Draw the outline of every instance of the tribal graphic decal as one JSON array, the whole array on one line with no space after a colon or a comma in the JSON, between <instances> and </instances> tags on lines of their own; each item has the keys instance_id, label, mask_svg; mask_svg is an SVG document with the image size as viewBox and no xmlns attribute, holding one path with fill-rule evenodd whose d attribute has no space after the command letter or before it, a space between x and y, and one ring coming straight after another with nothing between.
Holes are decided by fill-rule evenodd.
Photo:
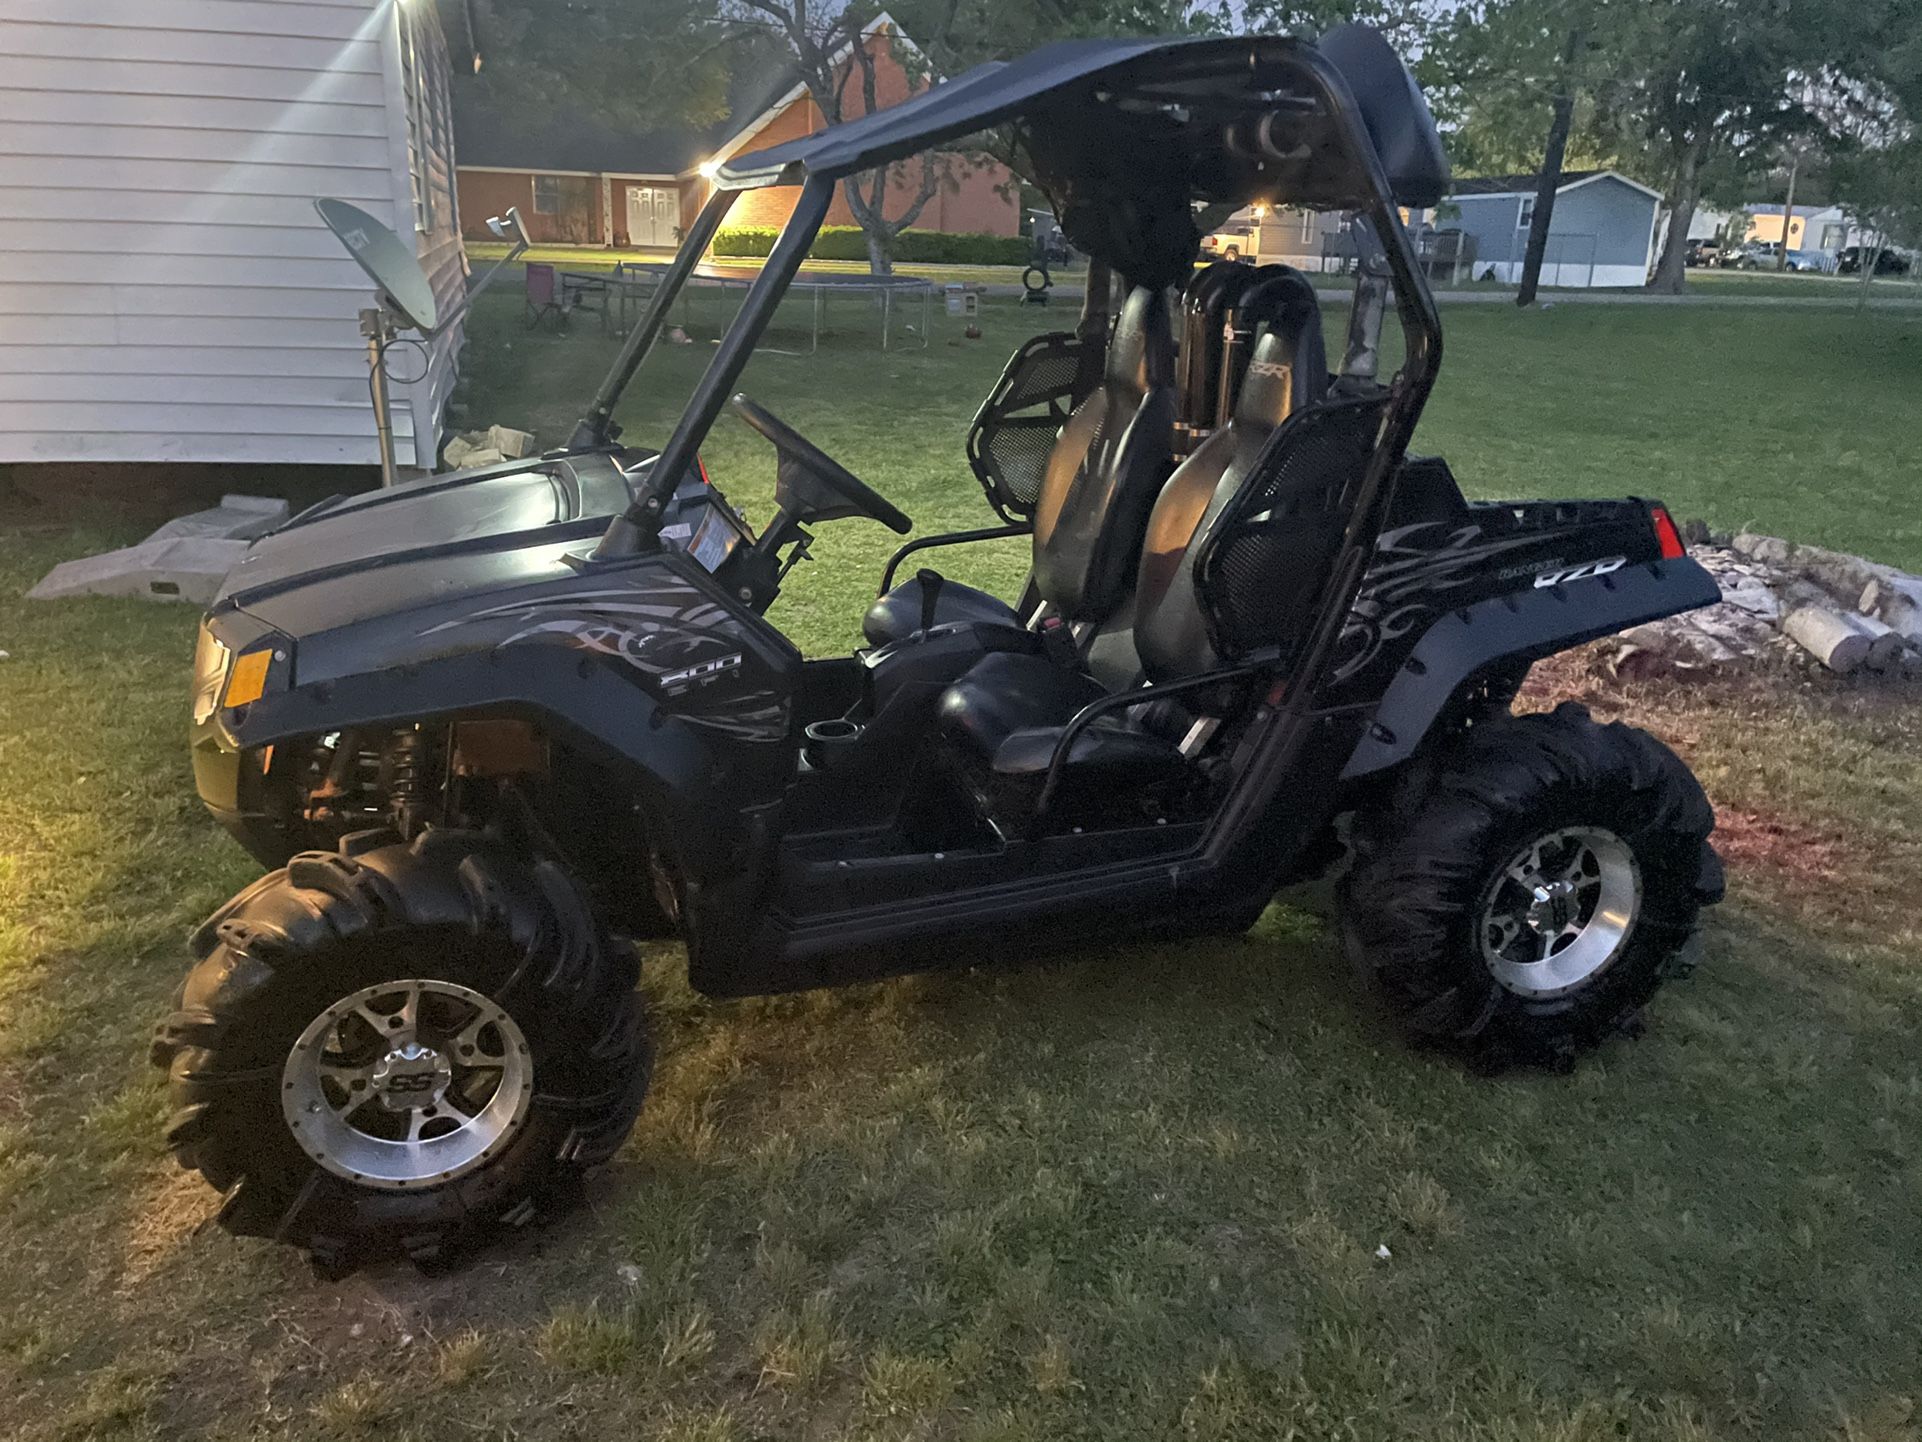
<instances>
[{"instance_id":1,"label":"tribal graphic decal","mask_svg":"<svg viewBox=\"0 0 1922 1442\"><path fill-rule=\"evenodd\" d=\"M703 593L673 577L654 572L643 587L572 592L505 603L429 628L423 635L502 622L511 627L495 646L553 643L615 658L647 676L647 688L660 698L674 702L673 715L688 724L754 743L785 740L789 727L789 698L766 684L762 668L755 665L737 620Z\"/></svg>"},{"instance_id":2,"label":"tribal graphic decal","mask_svg":"<svg viewBox=\"0 0 1922 1442\"><path fill-rule=\"evenodd\" d=\"M1387 644L1407 635L1430 617L1454 603L1449 593L1490 577L1489 563L1500 556L1527 549L1540 550L1545 537L1541 531L1486 541L1479 525L1427 520L1385 532L1377 540L1376 553L1339 639L1334 681L1344 681L1372 663Z\"/></svg>"}]
</instances>

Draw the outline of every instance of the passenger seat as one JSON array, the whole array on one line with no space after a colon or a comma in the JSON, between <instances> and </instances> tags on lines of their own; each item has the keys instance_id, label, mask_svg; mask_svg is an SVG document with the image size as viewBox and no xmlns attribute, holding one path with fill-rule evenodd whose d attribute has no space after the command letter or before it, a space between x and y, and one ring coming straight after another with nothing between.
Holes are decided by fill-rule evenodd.
<instances>
[{"instance_id":1,"label":"passenger seat","mask_svg":"<svg viewBox=\"0 0 1922 1442\"><path fill-rule=\"evenodd\" d=\"M1230 421L1208 438L1166 483L1151 514L1134 591L1134 642L1147 680L1164 682L1205 672L1222 664L1210 640L1192 566L1213 521L1252 476L1274 430L1292 415L1322 400L1328 380L1318 301L1307 278L1293 271L1250 289L1242 305L1263 307L1274 317L1254 348ZM1008 781L1045 772L1064 728L1080 709L1110 692L1093 677L1061 666L1042 654L1001 652L985 657L942 694L938 714L944 733L963 761ZM1155 768L1178 769L1184 761L1174 740L1131 723L1137 718L1119 712L1090 726L1079 736L1067 761L1076 768L1127 768L1133 775L1152 781Z\"/></svg>"},{"instance_id":2,"label":"passenger seat","mask_svg":"<svg viewBox=\"0 0 1922 1442\"><path fill-rule=\"evenodd\" d=\"M1175 352L1165 292L1138 286L1127 297L1109 344L1103 383L1073 411L1051 450L1035 513L1032 544L1034 584L1049 612L1073 627L1105 621L1130 596L1142 537L1157 496L1171 469L1176 398L1173 382ZM937 626L970 621L1020 628L1029 621L992 594L923 571L878 599L864 617L863 633L876 648L901 640L923 628L927 590L935 589L931 620Z\"/></svg>"}]
</instances>

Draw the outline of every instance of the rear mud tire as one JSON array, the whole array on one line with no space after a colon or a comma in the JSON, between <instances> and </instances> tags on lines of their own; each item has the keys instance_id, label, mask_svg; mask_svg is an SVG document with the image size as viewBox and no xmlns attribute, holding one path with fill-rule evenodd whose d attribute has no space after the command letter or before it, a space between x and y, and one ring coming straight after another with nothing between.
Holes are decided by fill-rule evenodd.
<instances>
[{"instance_id":1,"label":"rear mud tire","mask_svg":"<svg viewBox=\"0 0 1922 1442\"><path fill-rule=\"evenodd\" d=\"M1412 768L1382 803L1356 816L1350 839L1355 858L1339 890L1340 927L1350 961L1414 1038L1458 1050L1480 1069L1495 1070L1518 1064L1561 1069L1614 1033L1639 1029L1639 1013L1665 979L1692 969L1699 912L1723 896L1722 865L1709 843L1714 811L1687 765L1649 733L1623 724L1597 724L1579 705L1565 704L1552 713L1497 717L1450 738ZM1528 995L1498 980L1479 933L1488 896L1512 858L1534 839L1582 827L1619 839L1631 854L1639 895L1632 921L1605 965L1558 995Z\"/></svg>"},{"instance_id":2,"label":"rear mud tire","mask_svg":"<svg viewBox=\"0 0 1922 1442\"><path fill-rule=\"evenodd\" d=\"M473 833L429 830L410 844L304 853L243 891L194 934L196 964L179 990L174 1012L156 1030L151 1059L167 1071L173 1108L166 1139L177 1160L225 1195L220 1224L236 1234L269 1237L303 1248L325 1273L403 1257L425 1266L447 1263L500 1231L557 1215L578 1196L583 1173L615 1152L632 1127L650 1079L651 1055L632 950L610 941L575 882L558 866L507 856ZM323 1012L362 988L398 979L450 982L498 1002L525 1039L531 1068L532 1098L494 1156L442 1185L429 1178L404 1190L362 1186L319 1165L298 1143L282 1111L283 1068L302 1033Z\"/></svg>"}]
</instances>

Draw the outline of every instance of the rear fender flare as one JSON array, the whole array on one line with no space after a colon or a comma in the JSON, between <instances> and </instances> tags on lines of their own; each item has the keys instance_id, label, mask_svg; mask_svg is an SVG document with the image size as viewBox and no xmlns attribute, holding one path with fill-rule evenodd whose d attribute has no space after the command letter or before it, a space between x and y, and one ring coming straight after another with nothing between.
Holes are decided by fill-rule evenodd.
<instances>
[{"instance_id":1,"label":"rear fender flare","mask_svg":"<svg viewBox=\"0 0 1922 1442\"><path fill-rule=\"evenodd\" d=\"M1454 699L1494 664L1507 659L1533 661L1640 624L1714 603L1720 599L1719 585L1698 562L1685 558L1627 566L1615 571L1493 597L1440 615L1421 637L1392 681L1342 772L1344 782L1375 775L1410 759Z\"/></svg>"}]
</instances>

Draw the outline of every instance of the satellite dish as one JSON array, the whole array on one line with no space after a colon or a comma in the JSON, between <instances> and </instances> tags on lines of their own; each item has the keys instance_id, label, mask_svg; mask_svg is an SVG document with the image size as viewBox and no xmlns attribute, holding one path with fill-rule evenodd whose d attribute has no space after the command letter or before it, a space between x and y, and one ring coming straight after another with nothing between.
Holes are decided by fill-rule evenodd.
<instances>
[{"instance_id":1,"label":"satellite dish","mask_svg":"<svg viewBox=\"0 0 1922 1442\"><path fill-rule=\"evenodd\" d=\"M313 203L322 220L347 249L379 289L386 304L408 326L432 335L438 319L437 305L430 283L410 247L392 230L361 209L337 199L321 198Z\"/></svg>"}]
</instances>

